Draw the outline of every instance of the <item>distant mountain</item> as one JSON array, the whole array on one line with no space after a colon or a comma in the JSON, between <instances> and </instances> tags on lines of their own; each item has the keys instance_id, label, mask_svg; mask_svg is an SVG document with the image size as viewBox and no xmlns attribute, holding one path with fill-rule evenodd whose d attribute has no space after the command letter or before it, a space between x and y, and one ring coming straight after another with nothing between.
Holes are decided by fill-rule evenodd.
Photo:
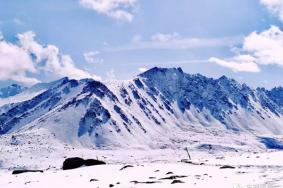
<instances>
[{"instance_id":1,"label":"distant mountain","mask_svg":"<svg viewBox=\"0 0 283 188\"><path fill-rule=\"evenodd\" d=\"M37 95L29 99L17 103L2 111L0 115L0 134L41 134L42 130L46 135L46 130L60 142L89 147L105 148L128 147L147 147L154 148L183 147L183 145L196 145L199 149L209 143L226 148L249 149L257 147L264 148L260 138L264 135L274 136L283 134L283 89L279 87L269 90L262 88L253 89L246 85L224 76L218 79L208 78L199 74L193 75L184 73L181 68L159 68L155 67L137 76L134 80L109 83L103 83L91 79L75 80L64 78L49 85Z\"/></svg>"},{"instance_id":2,"label":"distant mountain","mask_svg":"<svg viewBox=\"0 0 283 188\"><path fill-rule=\"evenodd\" d=\"M12 84L12 85L0 89L0 98L6 98L17 95L18 94L22 92L27 88L16 84Z\"/></svg>"}]
</instances>

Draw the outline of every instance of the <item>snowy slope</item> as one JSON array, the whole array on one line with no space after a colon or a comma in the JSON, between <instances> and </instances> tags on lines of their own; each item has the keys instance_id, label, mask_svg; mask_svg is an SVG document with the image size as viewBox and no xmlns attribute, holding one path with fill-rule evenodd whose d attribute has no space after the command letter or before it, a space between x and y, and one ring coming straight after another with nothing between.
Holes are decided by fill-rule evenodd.
<instances>
[{"instance_id":1,"label":"snowy slope","mask_svg":"<svg viewBox=\"0 0 283 188\"><path fill-rule=\"evenodd\" d=\"M19 90L17 94L10 95L3 98L0 97L0 112L1 114L7 111L19 103L24 101L29 100L42 93L47 90L60 84L65 78L63 78L61 79L53 82L47 83L40 83L33 86L29 88L25 87L21 90ZM20 87L22 86L17 86Z\"/></svg>"}]
</instances>

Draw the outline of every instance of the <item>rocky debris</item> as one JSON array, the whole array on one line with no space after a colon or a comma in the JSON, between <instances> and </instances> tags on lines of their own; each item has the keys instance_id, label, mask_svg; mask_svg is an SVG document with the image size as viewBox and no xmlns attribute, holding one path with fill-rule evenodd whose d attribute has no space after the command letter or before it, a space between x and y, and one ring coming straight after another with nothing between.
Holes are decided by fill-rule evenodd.
<instances>
[{"instance_id":1,"label":"rocky debris","mask_svg":"<svg viewBox=\"0 0 283 188\"><path fill-rule=\"evenodd\" d=\"M149 184L162 183L159 181L146 181L142 182L138 181L134 180L136 181L132 181L129 183L140 184Z\"/></svg>"},{"instance_id":2,"label":"rocky debris","mask_svg":"<svg viewBox=\"0 0 283 188\"><path fill-rule=\"evenodd\" d=\"M173 173L173 172L167 172L166 175L174 174Z\"/></svg>"},{"instance_id":3,"label":"rocky debris","mask_svg":"<svg viewBox=\"0 0 283 188\"><path fill-rule=\"evenodd\" d=\"M65 159L65 161L63 163L63 170L66 170L78 168L82 166L87 166L102 165L107 164L103 161L92 159L88 159L84 160L84 159L77 157L73 157L75 158L69 158Z\"/></svg>"},{"instance_id":4,"label":"rocky debris","mask_svg":"<svg viewBox=\"0 0 283 188\"><path fill-rule=\"evenodd\" d=\"M31 183L31 181L28 181L24 183L26 185Z\"/></svg>"},{"instance_id":5,"label":"rocky debris","mask_svg":"<svg viewBox=\"0 0 283 188\"><path fill-rule=\"evenodd\" d=\"M195 165L205 165L205 163L201 162L202 163L197 163L187 159L182 159L181 162L184 163Z\"/></svg>"},{"instance_id":6,"label":"rocky debris","mask_svg":"<svg viewBox=\"0 0 283 188\"><path fill-rule=\"evenodd\" d=\"M184 163L192 164L192 161L191 161L187 159L182 159L181 162Z\"/></svg>"},{"instance_id":7,"label":"rocky debris","mask_svg":"<svg viewBox=\"0 0 283 188\"><path fill-rule=\"evenodd\" d=\"M228 165L223 165L225 166L221 166L220 169L235 169L235 167Z\"/></svg>"},{"instance_id":8,"label":"rocky debris","mask_svg":"<svg viewBox=\"0 0 283 188\"><path fill-rule=\"evenodd\" d=\"M94 179L90 179L90 182L98 181L99 180L92 178Z\"/></svg>"},{"instance_id":9,"label":"rocky debris","mask_svg":"<svg viewBox=\"0 0 283 188\"><path fill-rule=\"evenodd\" d=\"M181 175L175 175L167 177L163 178L158 179L160 180L174 180L175 179L188 177L189 176Z\"/></svg>"},{"instance_id":10,"label":"rocky debris","mask_svg":"<svg viewBox=\"0 0 283 188\"><path fill-rule=\"evenodd\" d=\"M182 183L186 183L180 180L174 180L170 183L173 184Z\"/></svg>"},{"instance_id":11,"label":"rocky debris","mask_svg":"<svg viewBox=\"0 0 283 188\"><path fill-rule=\"evenodd\" d=\"M125 169L128 168L135 167L131 165L127 165L123 167L120 169L120 171Z\"/></svg>"},{"instance_id":12,"label":"rocky debris","mask_svg":"<svg viewBox=\"0 0 283 188\"><path fill-rule=\"evenodd\" d=\"M30 172L38 172L43 173L43 170L15 170L11 173L15 175L18 174L20 174Z\"/></svg>"},{"instance_id":13,"label":"rocky debris","mask_svg":"<svg viewBox=\"0 0 283 188\"><path fill-rule=\"evenodd\" d=\"M19 143L16 137L17 136L12 135L10 144L13 145L18 145Z\"/></svg>"}]
</instances>

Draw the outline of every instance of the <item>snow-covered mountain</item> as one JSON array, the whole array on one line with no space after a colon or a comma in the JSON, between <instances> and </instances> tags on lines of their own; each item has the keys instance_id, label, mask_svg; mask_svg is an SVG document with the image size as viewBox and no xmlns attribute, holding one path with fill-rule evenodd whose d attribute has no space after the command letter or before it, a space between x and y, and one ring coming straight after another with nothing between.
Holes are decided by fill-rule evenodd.
<instances>
[{"instance_id":1,"label":"snow-covered mountain","mask_svg":"<svg viewBox=\"0 0 283 188\"><path fill-rule=\"evenodd\" d=\"M0 89L0 98L6 98L17 95L18 94L24 91L26 88L22 86L15 84L13 84L11 85Z\"/></svg>"},{"instance_id":2,"label":"snow-covered mountain","mask_svg":"<svg viewBox=\"0 0 283 188\"><path fill-rule=\"evenodd\" d=\"M36 91L34 95L28 95L31 97L17 101L5 108L6 104L1 107L0 124L0 135L26 135L26 138L50 141L51 137L61 143L66 143L75 146L102 148L139 148L143 147L152 148L168 148L189 146L204 149L213 147L228 150L248 150L256 148L264 148L262 137L276 137L283 134L283 87L275 88L269 91L263 88L253 89L244 84L239 83L224 76L218 79L208 78L199 74L194 75L186 74L179 68L154 68L139 75L132 80L102 83L91 79L75 80L65 78L42 87L38 85L31 87L26 91Z\"/></svg>"}]
</instances>

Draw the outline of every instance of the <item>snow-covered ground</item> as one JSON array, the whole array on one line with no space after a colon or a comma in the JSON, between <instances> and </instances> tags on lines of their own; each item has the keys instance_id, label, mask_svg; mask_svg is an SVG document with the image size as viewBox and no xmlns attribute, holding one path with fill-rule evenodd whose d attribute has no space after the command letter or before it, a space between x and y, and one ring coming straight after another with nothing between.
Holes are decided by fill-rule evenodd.
<instances>
[{"instance_id":1,"label":"snow-covered ground","mask_svg":"<svg viewBox=\"0 0 283 188\"><path fill-rule=\"evenodd\" d=\"M49 169L41 173L27 173L16 175L12 175L10 170L0 170L0 187L10 188L29 187L41 188L58 187L110 187L111 183L115 187L205 187L221 187L226 188L230 187L234 188L249 187L269 188L278 187L283 187L283 159L282 161L283 152L272 152L241 154L227 154L226 157L222 157L206 154L192 154L192 161L196 164L191 164L178 161L174 161L175 155L165 150L164 152L163 161L139 162L137 159L134 163L133 160L128 162L124 158L124 164L109 164L100 166L86 167L82 167L77 169L64 171L60 169ZM132 157L138 156L143 153L127 151L121 152L121 158L132 153ZM224 165L232 165L235 169L219 169ZM162 153L162 151L154 152L147 151L152 157ZM182 183L171 184L175 180L180 180ZM121 170L121 168L129 164L132 166ZM114 150L113 157L117 154Z\"/></svg>"},{"instance_id":2,"label":"snow-covered ground","mask_svg":"<svg viewBox=\"0 0 283 188\"><path fill-rule=\"evenodd\" d=\"M76 187L80 186L89 187L109 187L111 183L115 187L205 187L230 187L234 188L249 187L262 187L266 188L277 187L283 187L283 151L268 150L253 138L246 135L224 134L204 134L186 133L187 140L171 140L163 143L164 147L154 149L149 147L131 148L95 148L83 147L79 145L73 145L57 140L55 136L45 129L32 129L25 132L1 135L0 140L0 188L39 187ZM78 169L65 171L61 170L63 162L68 157L77 157L98 159L105 161L108 165L88 167L83 167ZM27 169L44 170L44 173L28 173L16 175L11 174L14 169ZM193 164L181 162L182 159L188 159L188 155L185 146L188 150ZM236 169L219 169L224 165L232 165ZM175 178L185 183L170 184L175 180L171 178ZM132 166L121 171L120 169L126 165L133 165ZM16 135L16 141L11 140L12 135ZM242 143L249 143L248 145Z\"/></svg>"},{"instance_id":3,"label":"snow-covered ground","mask_svg":"<svg viewBox=\"0 0 283 188\"><path fill-rule=\"evenodd\" d=\"M0 139L0 187L8 188L31 187L40 188L59 187L76 187L80 186L89 187L109 187L111 183L115 187L172 187L221 187L225 188L230 187L234 188L249 187L262 187L266 188L277 187L283 187L283 152L268 150L255 146L254 151L250 146L245 149L245 145L241 148L231 143L229 148L229 134L221 135L227 143L216 142L219 138L200 135L196 136L190 135L192 140L202 140L190 145L186 142L178 142L162 149L142 148L119 148L115 149L99 148L86 148L79 146L75 146L59 141L51 134L43 129L29 130L27 134L22 133L17 135L16 143L11 142L11 134L2 135ZM105 161L108 165L88 167L83 167L78 169L65 171L61 170L63 162L68 157L77 157L98 159ZM14 169L29 169L44 170L44 173L27 173L16 175L11 174ZM187 151L180 146L187 146L193 164L181 162L182 159L188 159ZM253 140L253 138L246 138L243 134L238 137L231 137L230 140ZM204 147L202 148L196 147L204 143L211 144L211 149ZM219 169L224 165L232 165L236 169ZM170 184L175 180L179 180L185 183ZM133 165L123 170L119 170L126 165Z\"/></svg>"}]
</instances>

